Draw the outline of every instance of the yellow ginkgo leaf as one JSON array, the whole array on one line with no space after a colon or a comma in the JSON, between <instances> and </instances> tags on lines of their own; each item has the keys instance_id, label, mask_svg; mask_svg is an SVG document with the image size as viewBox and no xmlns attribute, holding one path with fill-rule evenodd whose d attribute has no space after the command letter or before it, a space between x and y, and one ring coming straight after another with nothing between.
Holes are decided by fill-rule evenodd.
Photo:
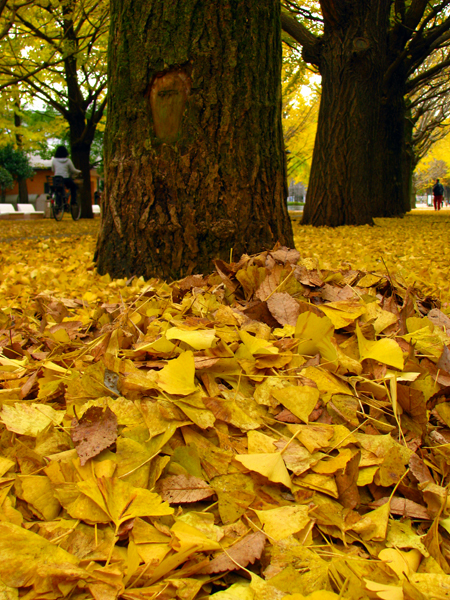
<instances>
[{"instance_id":1,"label":"yellow ginkgo leaf","mask_svg":"<svg viewBox=\"0 0 450 600\"><path fill-rule=\"evenodd\" d=\"M309 508L305 505L299 505L297 506L285 506L273 509L265 510L257 510L255 511L264 527L264 531L272 538L278 541L302 530L312 521L308 514Z\"/></svg>"},{"instance_id":2,"label":"yellow ginkgo leaf","mask_svg":"<svg viewBox=\"0 0 450 600\"><path fill-rule=\"evenodd\" d=\"M305 312L300 314L297 320L295 331L295 337L300 339L298 350L299 354L304 355L315 355L319 350L319 346L324 343L325 338L330 340L334 331L334 326L330 319L326 316L320 317L312 312Z\"/></svg>"},{"instance_id":3,"label":"yellow ginkgo leaf","mask_svg":"<svg viewBox=\"0 0 450 600\"><path fill-rule=\"evenodd\" d=\"M175 539L173 543L174 549L178 552L183 552L190 547L195 546L197 551L202 552L217 550L221 550L221 547L219 543L206 536L205 534L195 527L187 523L178 520L171 528L171 532Z\"/></svg>"},{"instance_id":4,"label":"yellow ginkgo leaf","mask_svg":"<svg viewBox=\"0 0 450 600\"><path fill-rule=\"evenodd\" d=\"M280 590L271 584L263 579L252 573L250 587L254 593L254 600L280 600L285 597L285 593Z\"/></svg>"},{"instance_id":5,"label":"yellow ginkgo leaf","mask_svg":"<svg viewBox=\"0 0 450 600\"><path fill-rule=\"evenodd\" d=\"M331 474L335 473L339 469L345 469L346 466L350 459L354 456L355 452L350 449L342 449L336 457L325 458L312 467L312 469L315 473L326 474Z\"/></svg>"},{"instance_id":6,"label":"yellow ginkgo leaf","mask_svg":"<svg viewBox=\"0 0 450 600\"><path fill-rule=\"evenodd\" d=\"M289 386L281 389L272 391L272 395L286 408L297 417L305 423L308 423L308 417L314 409L319 399L320 394L318 389L310 386Z\"/></svg>"},{"instance_id":7,"label":"yellow ginkgo leaf","mask_svg":"<svg viewBox=\"0 0 450 600\"><path fill-rule=\"evenodd\" d=\"M269 355L278 354L278 349L272 343L268 341L254 336L250 334L245 331L239 331L240 338L251 355Z\"/></svg>"},{"instance_id":8,"label":"yellow ginkgo leaf","mask_svg":"<svg viewBox=\"0 0 450 600\"><path fill-rule=\"evenodd\" d=\"M416 572L421 562L422 556L418 549L413 549L408 552L400 550L396 548L385 548L379 553L378 558L387 564L390 569L401 579L403 579L412 573Z\"/></svg>"},{"instance_id":9,"label":"yellow ginkgo leaf","mask_svg":"<svg viewBox=\"0 0 450 600\"><path fill-rule=\"evenodd\" d=\"M351 530L359 534L361 538L366 541L372 540L375 541L383 541L386 537L390 511L390 502L387 502L378 508L368 513L352 526Z\"/></svg>"},{"instance_id":10,"label":"yellow ginkgo leaf","mask_svg":"<svg viewBox=\"0 0 450 600\"><path fill-rule=\"evenodd\" d=\"M54 496L52 486L48 477L43 475L21 475L16 478L15 485L17 496L28 502L31 507L33 512L41 519L49 521L55 519L58 515L61 509L61 505Z\"/></svg>"},{"instance_id":11,"label":"yellow ginkgo leaf","mask_svg":"<svg viewBox=\"0 0 450 600\"><path fill-rule=\"evenodd\" d=\"M182 353L179 357L170 361L158 374L158 386L167 393L186 396L196 391L197 387L195 383L195 367L193 354L190 350Z\"/></svg>"},{"instance_id":12,"label":"yellow ginkgo leaf","mask_svg":"<svg viewBox=\"0 0 450 600\"><path fill-rule=\"evenodd\" d=\"M47 404L40 404L34 403L30 404L20 403L16 403L13 407L4 403L0 417L0 421L3 422L8 430L20 434L35 437L42 431L51 424L56 425L60 425L65 415L65 411L57 411Z\"/></svg>"},{"instance_id":13,"label":"yellow ginkgo leaf","mask_svg":"<svg viewBox=\"0 0 450 600\"><path fill-rule=\"evenodd\" d=\"M336 393L341 394L347 394L352 395L352 391L348 385L340 379L325 369L311 366L302 370L302 376L312 380L315 382L320 392L331 395Z\"/></svg>"},{"instance_id":14,"label":"yellow ginkgo leaf","mask_svg":"<svg viewBox=\"0 0 450 600\"><path fill-rule=\"evenodd\" d=\"M0 456L0 477L3 477L15 464L15 462L2 456Z\"/></svg>"},{"instance_id":15,"label":"yellow ginkgo leaf","mask_svg":"<svg viewBox=\"0 0 450 600\"><path fill-rule=\"evenodd\" d=\"M210 598L214 600L254 600L254 593L250 587L249 583L235 583L225 590L216 593L211 595Z\"/></svg>"},{"instance_id":16,"label":"yellow ginkgo leaf","mask_svg":"<svg viewBox=\"0 0 450 600\"><path fill-rule=\"evenodd\" d=\"M316 591L312 593L306 597L306 600L338 600L342 597L341 596L330 591L322 590L324 591Z\"/></svg>"},{"instance_id":17,"label":"yellow ginkgo leaf","mask_svg":"<svg viewBox=\"0 0 450 600\"><path fill-rule=\"evenodd\" d=\"M397 316L391 312L385 310L380 307L377 302L371 302L366 305L366 313L364 317L365 322L369 321L372 322L375 332L378 334L389 326L397 322Z\"/></svg>"},{"instance_id":18,"label":"yellow ginkgo leaf","mask_svg":"<svg viewBox=\"0 0 450 600\"><path fill-rule=\"evenodd\" d=\"M291 481L280 451L275 453L265 453L241 455L236 455L234 458L242 464L249 470L257 472L266 477L271 481L277 483L281 483L290 488L291 486Z\"/></svg>"},{"instance_id":19,"label":"yellow ginkgo leaf","mask_svg":"<svg viewBox=\"0 0 450 600\"><path fill-rule=\"evenodd\" d=\"M11 523L0 522L0 580L9 587L17 588L41 583L47 575L50 580L53 575L61 580L67 575L82 578L88 576L87 571L78 568L79 560L72 554L53 544L39 535Z\"/></svg>"},{"instance_id":20,"label":"yellow ginkgo leaf","mask_svg":"<svg viewBox=\"0 0 450 600\"><path fill-rule=\"evenodd\" d=\"M196 330L181 329L176 327L172 327L166 331L165 335L167 340L179 340L186 343L196 350L202 350L210 348L213 346L216 339L215 331L214 329Z\"/></svg>"},{"instance_id":21,"label":"yellow ginkgo leaf","mask_svg":"<svg viewBox=\"0 0 450 600\"><path fill-rule=\"evenodd\" d=\"M366 307L358 301L350 300L351 301L332 302L320 306L320 310L330 319L336 329L344 328L353 323L355 320L366 312Z\"/></svg>"},{"instance_id":22,"label":"yellow ginkgo leaf","mask_svg":"<svg viewBox=\"0 0 450 600\"><path fill-rule=\"evenodd\" d=\"M389 338L383 338L377 341L367 340L363 335L358 325L357 324L356 331L360 355L361 360L368 359L372 359L395 368L402 370L404 366L404 362L403 353L398 343Z\"/></svg>"},{"instance_id":23,"label":"yellow ginkgo leaf","mask_svg":"<svg viewBox=\"0 0 450 600\"><path fill-rule=\"evenodd\" d=\"M370 592L374 592L379 599L383 600L404 600L403 588L379 583L365 579L365 585L366 589Z\"/></svg>"},{"instance_id":24,"label":"yellow ginkgo leaf","mask_svg":"<svg viewBox=\"0 0 450 600\"><path fill-rule=\"evenodd\" d=\"M252 430L247 432L248 444L248 450L249 454L264 453L275 453L276 449L275 444L277 440L256 430Z\"/></svg>"},{"instance_id":25,"label":"yellow ginkgo leaf","mask_svg":"<svg viewBox=\"0 0 450 600\"><path fill-rule=\"evenodd\" d=\"M86 481L78 482L78 488L88 497L92 500L104 511L108 514L117 527L122 523L132 518L147 516L159 516L172 514L173 510L167 503L163 502L159 495L143 488L136 488L128 483L117 478L107 478L103 477L96 480L91 479Z\"/></svg>"}]
</instances>

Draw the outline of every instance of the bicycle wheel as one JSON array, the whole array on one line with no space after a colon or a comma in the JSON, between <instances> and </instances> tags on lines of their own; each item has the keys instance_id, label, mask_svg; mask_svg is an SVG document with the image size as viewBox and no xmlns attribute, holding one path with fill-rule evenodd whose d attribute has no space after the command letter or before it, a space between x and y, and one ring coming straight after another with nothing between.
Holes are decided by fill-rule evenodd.
<instances>
[{"instance_id":1,"label":"bicycle wheel","mask_svg":"<svg viewBox=\"0 0 450 600\"><path fill-rule=\"evenodd\" d=\"M64 211L65 208L63 200L58 194L55 194L55 197L52 202L52 214L55 220L60 221L63 219ZM57 200L59 200L59 204L58 205Z\"/></svg>"},{"instance_id":2,"label":"bicycle wheel","mask_svg":"<svg viewBox=\"0 0 450 600\"><path fill-rule=\"evenodd\" d=\"M72 219L75 221L79 221L81 214L81 205L79 201L72 203L72 199L71 202L70 207Z\"/></svg>"}]
</instances>

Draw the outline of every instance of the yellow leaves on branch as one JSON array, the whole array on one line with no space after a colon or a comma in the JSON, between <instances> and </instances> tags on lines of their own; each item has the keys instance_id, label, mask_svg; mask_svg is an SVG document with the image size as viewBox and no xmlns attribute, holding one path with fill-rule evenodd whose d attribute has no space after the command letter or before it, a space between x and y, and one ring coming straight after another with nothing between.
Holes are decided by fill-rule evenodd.
<instances>
[{"instance_id":1,"label":"yellow leaves on branch","mask_svg":"<svg viewBox=\"0 0 450 600\"><path fill-rule=\"evenodd\" d=\"M449 453L450 435L450 344L446 316L436 300L391 279L387 272L323 268L293 249L279 248L229 264L217 260L215 273L168 284L157 280L110 281L85 268L88 262L75 253L66 274L61 260L61 281L46 249L37 244L50 263L32 275L9 257L0 268L16 274L1 283L0 341L0 596L6 598L100 600L199 599L276 600L443 597L447 594L450 551Z\"/></svg>"}]
</instances>

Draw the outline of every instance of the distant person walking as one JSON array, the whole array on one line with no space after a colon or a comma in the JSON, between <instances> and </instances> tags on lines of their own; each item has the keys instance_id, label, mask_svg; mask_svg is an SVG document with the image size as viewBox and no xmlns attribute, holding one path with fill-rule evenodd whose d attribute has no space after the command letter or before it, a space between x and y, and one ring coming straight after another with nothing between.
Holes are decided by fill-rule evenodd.
<instances>
[{"instance_id":1,"label":"distant person walking","mask_svg":"<svg viewBox=\"0 0 450 600\"><path fill-rule=\"evenodd\" d=\"M55 178L57 176L63 177L65 186L71 191L71 203L76 204L77 186L71 177L73 175L77 175L81 174L81 171L75 168L69 156L68 150L64 146L60 145L56 149L54 158L52 160L52 167Z\"/></svg>"},{"instance_id":2,"label":"distant person walking","mask_svg":"<svg viewBox=\"0 0 450 600\"><path fill-rule=\"evenodd\" d=\"M432 189L433 193L434 210L440 211L442 205L443 199L444 188L439 179L437 179L435 184Z\"/></svg>"}]
</instances>

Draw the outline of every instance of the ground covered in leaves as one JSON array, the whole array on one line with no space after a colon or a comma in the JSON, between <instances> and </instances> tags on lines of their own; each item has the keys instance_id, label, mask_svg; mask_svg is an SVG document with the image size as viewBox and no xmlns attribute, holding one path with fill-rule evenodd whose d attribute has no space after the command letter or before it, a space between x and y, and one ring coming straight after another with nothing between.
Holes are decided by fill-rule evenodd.
<instances>
[{"instance_id":1,"label":"ground covered in leaves","mask_svg":"<svg viewBox=\"0 0 450 600\"><path fill-rule=\"evenodd\" d=\"M448 296L448 218L445 213L376 223L378 227L315 231L295 224L297 250L280 248L228 264L217 260L214 272L173 283L137 279L114 281L96 274L91 261L97 222L0 222L0 599L74 599L245 600L360 599L413 600L450 598L450 451L450 319L446 316ZM421 291L410 284L420 281Z\"/></svg>"}]
</instances>

